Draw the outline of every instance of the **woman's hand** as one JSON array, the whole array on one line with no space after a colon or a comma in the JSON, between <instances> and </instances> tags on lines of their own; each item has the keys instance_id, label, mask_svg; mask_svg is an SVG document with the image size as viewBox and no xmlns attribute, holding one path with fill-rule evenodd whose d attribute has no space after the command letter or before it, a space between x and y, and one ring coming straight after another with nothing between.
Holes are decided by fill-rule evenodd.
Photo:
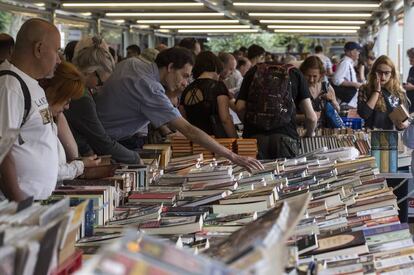
<instances>
[{"instance_id":1,"label":"woman's hand","mask_svg":"<svg viewBox=\"0 0 414 275\"><path fill-rule=\"evenodd\" d=\"M377 73L376 76L376 83L375 88L377 92L381 92L381 81L379 76L378 75Z\"/></svg>"},{"instance_id":2,"label":"woman's hand","mask_svg":"<svg viewBox=\"0 0 414 275\"><path fill-rule=\"evenodd\" d=\"M321 95L321 99L322 98L328 101L334 101L335 97L335 96L332 91L328 91L327 93Z\"/></svg>"},{"instance_id":3,"label":"woman's hand","mask_svg":"<svg viewBox=\"0 0 414 275\"><path fill-rule=\"evenodd\" d=\"M82 162L84 163L84 167L94 167L98 166L101 162L101 159L96 156L98 155L93 155L89 157L86 157L82 158Z\"/></svg>"},{"instance_id":4,"label":"woman's hand","mask_svg":"<svg viewBox=\"0 0 414 275\"><path fill-rule=\"evenodd\" d=\"M398 128L396 129L402 130L407 128L410 124L411 123L407 120L403 122L396 126Z\"/></svg>"}]
</instances>

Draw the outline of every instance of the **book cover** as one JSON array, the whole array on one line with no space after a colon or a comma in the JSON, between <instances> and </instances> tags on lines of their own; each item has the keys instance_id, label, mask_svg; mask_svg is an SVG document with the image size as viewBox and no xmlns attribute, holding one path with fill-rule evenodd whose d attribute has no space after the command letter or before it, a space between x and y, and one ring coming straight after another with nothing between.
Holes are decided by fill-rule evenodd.
<instances>
[{"instance_id":1,"label":"book cover","mask_svg":"<svg viewBox=\"0 0 414 275\"><path fill-rule=\"evenodd\" d=\"M296 242L296 245L298 249L298 254L301 255L308 252L312 251L318 248L317 234L312 234L311 235L301 236L303 237Z\"/></svg>"},{"instance_id":2,"label":"book cover","mask_svg":"<svg viewBox=\"0 0 414 275\"><path fill-rule=\"evenodd\" d=\"M363 230L364 236L366 237L375 235L380 234L382 234L395 231L403 230L407 230L409 227L407 223L404 223L400 224L388 225L372 229L367 229Z\"/></svg>"},{"instance_id":3,"label":"book cover","mask_svg":"<svg viewBox=\"0 0 414 275\"><path fill-rule=\"evenodd\" d=\"M318 241L318 248L311 253L313 254L319 254L351 247L357 246L365 244L365 240L364 235L362 231L357 231L355 232L350 232L342 234L320 238Z\"/></svg>"}]
</instances>

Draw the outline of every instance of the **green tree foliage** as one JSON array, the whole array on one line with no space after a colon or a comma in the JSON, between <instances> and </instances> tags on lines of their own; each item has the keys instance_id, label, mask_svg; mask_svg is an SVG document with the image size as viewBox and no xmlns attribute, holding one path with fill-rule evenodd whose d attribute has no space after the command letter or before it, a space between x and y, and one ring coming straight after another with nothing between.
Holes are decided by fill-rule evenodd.
<instances>
[{"instance_id":1,"label":"green tree foliage","mask_svg":"<svg viewBox=\"0 0 414 275\"><path fill-rule=\"evenodd\" d=\"M11 22L12 18L12 14L8 12L2 11L0 11L0 32L8 32Z\"/></svg>"},{"instance_id":2,"label":"green tree foliage","mask_svg":"<svg viewBox=\"0 0 414 275\"><path fill-rule=\"evenodd\" d=\"M214 52L218 52L223 51L232 52L238 49L243 46L247 47L252 44L256 44L260 45L270 52L280 53L284 53L289 45L291 46L293 52L304 52L309 51L313 44L313 39L297 36L281 34L276 34L264 33L262 34L235 34L230 36L210 37L205 45L209 49Z\"/></svg>"}]
</instances>

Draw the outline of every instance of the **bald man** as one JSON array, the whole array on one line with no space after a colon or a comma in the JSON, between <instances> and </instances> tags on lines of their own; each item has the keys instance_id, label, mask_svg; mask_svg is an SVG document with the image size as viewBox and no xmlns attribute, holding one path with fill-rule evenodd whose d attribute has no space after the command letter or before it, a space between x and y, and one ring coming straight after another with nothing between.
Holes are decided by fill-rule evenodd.
<instances>
[{"instance_id":1,"label":"bald man","mask_svg":"<svg viewBox=\"0 0 414 275\"><path fill-rule=\"evenodd\" d=\"M60 61L58 51L60 44L60 34L55 26L41 19L30 19L23 24L17 35L15 48L10 60L5 60L0 66L0 136L6 135L8 128L20 128L20 136L0 166L0 189L5 197L11 200L21 201L31 195L36 199L46 199L54 189L57 180L58 166L57 138L52 126L49 108L44 91L38 84L37 79L53 76L55 68ZM28 107L25 103L28 99L30 103ZM25 90L29 92L25 94Z\"/></svg>"},{"instance_id":2,"label":"bald man","mask_svg":"<svg viewBox=\"0 0 414 275\"><path fill-rule=\"evenodd\" d=\"M237 62L235 58L232 54L224 52L220 52L218 56L222 62L223 64L223 70L221 74L220 75L220 79L224 81L226 79L235 71L237 64Z\"/></svg>"},{"instance_id":3,"label":"bald man","mask_svg":"<svg viewBox=\"0 0 414 275\"><path fill-rule=\"evenodd\" d=\"M5 33L0 33L0 63L2 63L5 59L9 60L13 52L15 42L14 41L13 37Z\"/></svg>"}]
</instances>

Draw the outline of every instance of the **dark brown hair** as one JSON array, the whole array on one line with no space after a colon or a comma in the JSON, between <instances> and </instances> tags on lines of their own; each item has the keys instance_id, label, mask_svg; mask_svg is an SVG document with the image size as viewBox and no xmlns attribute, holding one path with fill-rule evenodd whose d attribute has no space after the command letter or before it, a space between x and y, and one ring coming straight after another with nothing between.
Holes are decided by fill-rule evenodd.
<instances>
[{"instance_id":1,"label":"dark brown hair","mask_svg":"<svg viewBox=\"0 0 414 275\"><path fill-rule=\"evenodd\" d=\"M325 69L323 64L320 58L316 56L310 56L304 60L300 66L300 70L304 75L308 69L317 69L319 70L321 74L325 74Z\"/></svg>"},{"instance_id":2,"label":"dark brown hair","mask_svg":"<svg viewBox=\"0 0 414 275\"><path fill-rule=\"evenodd\" d=\"M210 51L204 51L199 54L196 58L195 64L192 72L194 78L198 78L203 72L215 72L219 75L223 70L223 64L219 58L213 53Z\"/></svg>"}]
</instances>

